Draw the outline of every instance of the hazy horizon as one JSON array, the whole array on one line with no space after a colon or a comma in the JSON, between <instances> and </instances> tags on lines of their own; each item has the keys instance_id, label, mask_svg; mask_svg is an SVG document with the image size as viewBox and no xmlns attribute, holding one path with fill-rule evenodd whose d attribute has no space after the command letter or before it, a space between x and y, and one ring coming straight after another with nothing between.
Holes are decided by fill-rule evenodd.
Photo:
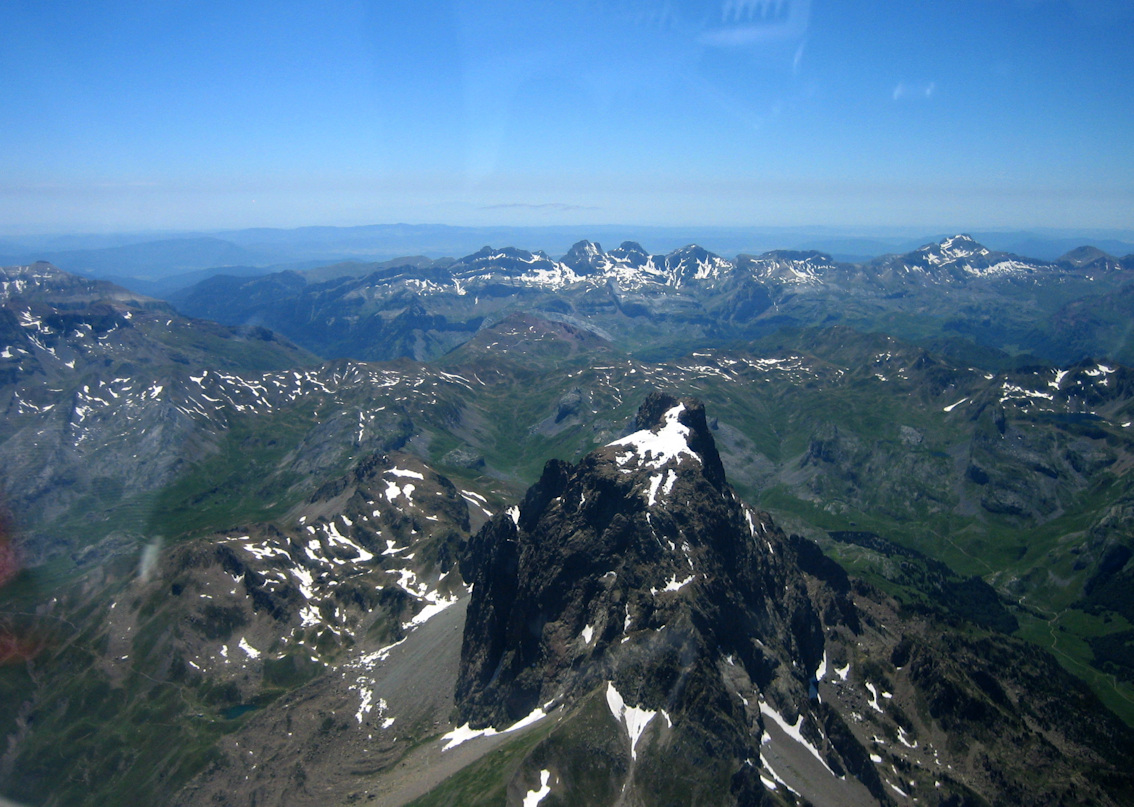
<instances>
[{"instance_id":1,"label":"hazy horizon","mask_svg":"<svg viewBox=\"0 0 1134 807\"><path fill-rule=\"evenodd\" d=\"M512 247L562 258L578 241L589 240L608 250L626 241L634 241L653 254L665 254L693 243L730 260L742 254L758 255L774 250L817 250L842 261L862 262L889 254L902 254L962 232L948 228L752 227L667 227L628 225L535 225L467 227L400 223L342 227L258 228L235 230L122 233L55 233L13 238L0 234L0 265L24 264L43 259L71 273L117 280L130 286L129 279L161 285L146 286L146 293L160 294L232 268L242 274L312 269L342 262L369 263L419 256L435 259L460 259L487 247ZM1092 246L1118 257L1134 255L1134 233L1126 231L1032 229L992 231L974 230L966 233L993 251L1013 253L1029 259L1054 260L1081 246Z\"/></svg>"}]
</instances>

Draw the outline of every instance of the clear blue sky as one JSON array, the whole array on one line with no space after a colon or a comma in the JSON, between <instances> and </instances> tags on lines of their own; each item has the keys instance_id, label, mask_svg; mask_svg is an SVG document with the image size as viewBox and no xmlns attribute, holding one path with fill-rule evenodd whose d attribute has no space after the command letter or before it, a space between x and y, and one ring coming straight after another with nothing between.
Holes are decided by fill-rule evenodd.
<instances>
[{"instance_id":1,"label":"clear blue sky","mask_svg":"<svg viewBox=\"0 0 1134 807\"><path fill-rule=\"evenodd\" d=\"M1134 228L1134 4L1125 0L749 0L558 0L461 0L317 3L276 0L269 2L0 0L0 236L26 232L222 228L366 223L535 224L566 223L925 226L936 229L1018 227Z\"/></svg>"}]
</instances>

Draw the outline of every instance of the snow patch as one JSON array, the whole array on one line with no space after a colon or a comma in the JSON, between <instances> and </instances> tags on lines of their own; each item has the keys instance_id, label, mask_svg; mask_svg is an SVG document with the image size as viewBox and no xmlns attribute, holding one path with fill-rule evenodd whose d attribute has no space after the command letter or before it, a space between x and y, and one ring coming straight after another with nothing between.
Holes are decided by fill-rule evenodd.
<instances>
[{"instance_id":1,"label":"snow patch","mask_svg":"<svg viewBox=\"0 0 1134 807\"><path fill-rule=\"evenodd\" d=\"M871 693L871 699L868 704L876 711L880 713L884 713L884 711L878 703L878 693L873 684L866 682L865 685L866 689Z\"/></svg>"},{"instance_id":2,"label":"snow patch","mask_svg":"<svg viewBox=\"0 0 1134 807\"><path fill-rule=\"evenodd\" d=\"M379 649L379 650L360 656L357 662L357 666L368 669L373 668L378 662L383 661L387 658L392 650L407 640L404 638L397 642Z\"/></svg>"},{"instance_id":3,"label":"snow patch","mask_svg":"<svg viewBox=\"0 0 1134 807\"><path fill-rule=\"evenodd\" d=\"M623 723L631 743L631 751L632 759L636 759L636 745L645 729L657 712L634 707L628 707L623 699L614 686L612 682L608 682L606 694L606 699L611 712L615 719Z\"/></svg>"},{"instance_id":4,"label":"snow patch","mask_svg":"<svg viewBox=\"0 0 1134 807\"><path fill-rule=\"evenodd\" d=\"M625 466L635 457L639 457L639 465L658 470L668 462L679 460L683 457L690 457L700 462L700 457L688 448L689 428L679 422L680 415L684 410L684 404L679 404L665 413L662 427L658 431L642 430L607 445L619 448L625 448L627 453L620 453L617 460L619 466Z\"/></svg>"},{"instance_id":5,"label":"snow patch","mask_svg":"<svg viewBox=\"0 0 1134 807\"><path fill-rule=\"evenodd\" d=\"M356 718L359 724L362 724L364 715L370 712L373 706L372 700L373 696L372 690L360 686L358 690L360 697L360 705L356 714ZM386 702L382 701L383 705Z\"/></svg>"},{"instance_id":6,"label":"snow patch","mask_svg":"<svg viewBox=\"0 0 1134 807\"><path fill-rule=\"evenodd\" d=\"M329 540L332 542L352 549L358 553L357 560L360 562L365 562L374 558L373 554L368 551L341 534L333 521L325 525L324 531ZM347 517L343 516L345 522Z\"/></svg>"},{"instance_id":7,"label":"snow patch","mask_svg":"<svg viewBox=\"0 0 1134 807\"><path fill-rule=\"evenodd\" d=\"M536 807L550 792L550 770L541 770L540 779L541 785L539 790L528 791L524 798L522 807Z\"/></svg>"},{"instance_id":8,"label":"snow patch","mask_svg":"<svg viewBox=\"0 0 1134 807\"><path fill-rule=\"evenodd\" d=\"M312 587L314 580L312 573L303 567L294 567L290 570L299 582L299 590L301 594L305 599L309 600L313 598L313 594Z\"/></svg>"},{"instance_id":9,"label":"snow patch","mask_svg":"<svg viewBox=\"0 0 1134 807\"><path fill-rule=\"evenodd\" d=\"M544 718L547 714L542 707L536 707L531 713L504 730L504 733L514 732L533 724Z\"/></svg>"},{"instance_id":10,"label":"snow patch","mask_svg":"<svg viewBox=\"0 0 1134 807\"><path fill-rule=\"evenodd\" d=\"M798 792L792 788L787 783L782 777L761 754L761 767L769 772L775 781L797 796L801 796ZM761 776L762 781L768 784L768 780ZM771 789L775 789L775 784L771 784Z\"/></svg>"},{"instance_id":11,"label":"snow patch","mask_svg":"<svg viewBox=\"0 0 1134 807\"><path fill-rule=\"evenodd\" d=\"M827 661L827 654L825 650L823 657L815 673L815 678L816 682L821 681L826 675L828 666Z\"/></svg>"},{"instance_id":12,"label":"snow patch","mask_svg":"<svg viewBox=\"0 0 1134 807\"><path fill-rule=\"evenodd\" d=\"M433 601L429 602L418 614L413 617L407 625L417 626L423 624L435 616L458 602L458 598L454 596L450 598L437 598L435 593L431 593L434 597Z\"/></svg>"},{"instance_id":13,"label":"snow patch","mask_svg":"<svg viewBox=\"0 0 1134 807\"><path fill-rule=\"evenodd\" d=\"M301 627L312 627L320 624L320 615L317 609L313 606L309 604L300 609L299 615L301 620Z\"/></svg>"},{"instance_id":14,"label":"snow patch","mask_svg":"<svg viewBox=\"0 0 1134 807\"><path fill-rule=\"evenodd\" d=\"M673 469L667 469L665 474L657 474L650 478L650 485L647 497L647 502L649 506L653 506L657 502L659 489L663 495L668 496L672 490L677 478L677 476Z\"/></svg>"},{"instance_id":15,"label":"snow patch","mask_svg":"<svg viewBox=\"0 0 1134 807\"><path fill-rule=\"evenodd\" d=\"M412 483L408 483L400 487L394 482L390 481L387 485L385 495L388 501L392 503L400 496L403 496L412 505L412 494L416 488Z\"/></svg>"},{"instance_id":16,"label":"snow patch","mask_svg":"<svg viewBox=\"0 0 1134 807\"><path fill-rule=\"evenodd\" d=\"M675 575L669 580L664 588L660 590L653 588L650 589L652 595L656 596L659 592L675 592L679 591L694 580L696 575L692 573L689 577L679 582Z\"/></svg>"},{"instance_id":17,"label":"snow patch","mask_svg":"<svg viewBox=\"0 0 1134 807\"><path fill-rule=\"evenodd\" d=\"M249 544L244 546L244 549L259 559L263 560L275 556L282 556L290 559L288 552L282 548L271 546L266 544L256 545Z\"/></svg>"},{"instance_id":18,"label":"snow patch","mask_svg":"<svg viewBox=\"0 0 1134 807\"><path fill-rule=\"evenodd\" d=\"M441 751L447 751L470 740L482 737L494 736L498 733L495 728L489 727L482 729L471 729L470 725L467 723L443 735L441 739L446 741L446 744L442 747Z\"/></svg>"},{"instance_id":19,"label":"snow patch","mask_svg":"<svg viewBox=\"0 0 1134 807\"><path fill-rule=\"evenodd\" d=\"M540 720L547 714L541 707L537 707L533 712L502 731L489 727L481 729L471 729L470 725L467 723L443 735L441 739L447 741L441 750L447 751L467 741L481 737L490 737L502 733L507 733L519 730Z\"/></svg>"},{"instance_id":20,"label":"snow patch","mask_svg":"<svg viewBox=\"0 0 1134 807\"><path fill-rule=\"evenodd\" d=\"M802 714L798 716L795 724L789 724L766 702L761 700L759 704L761 713L773 721L791 738L801 745L815 757L831 775L836 776L825 761L816 747L802 735L800 730L803 724L803 718Z\"/></svg>"}]
</instances>

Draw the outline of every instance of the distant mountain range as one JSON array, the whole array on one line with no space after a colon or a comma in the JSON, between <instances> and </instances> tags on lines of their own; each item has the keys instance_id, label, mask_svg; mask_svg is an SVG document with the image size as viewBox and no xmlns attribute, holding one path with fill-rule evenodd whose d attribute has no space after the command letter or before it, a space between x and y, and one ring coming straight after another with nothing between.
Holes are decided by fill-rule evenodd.
<instances>
[{"instance_id":1,"label":"distant mountain range","mask_svg":"<svg viewBox=\"0 0 1134 807\"><path fill-rule=\"evenodd\" d=\"M653 357L674 357L702 345L757 338L791 327L845 324L863 331L886 332L968 361L994 367L1029 361L1068 363L1092 357L1134 362L1126 302L1134 292L1134 258L1116 258L1092 247L1079 248L1055 261L1042 261L991 250L960 234L903 254L887 255L865 263L842 263L823 253L779 250L727 260L695 245L653 256L633 241L607 252L590 240L577 243L558 261L541 252L487 247L458 260L341 264L311 272L286 272L251 278L217 276L170 296L175 305L188 314L234 325L258 324L275 329L321 356L385 361L401 356L427 361L449 351L483 326L518 310L585 326L629 349Z\"/></svg>"},{"instance_id":2,"label":"distant mountain range","mask_svg":"<svg viewBox=\"0 0 1134 807\"><path fill-rule=\"evenodd\" d=\"M867 232L846 228L798 227L657 227L631 226L482 227L395 224L348 227L259 228L221 232L27 236L0 240L0 265L26 264L45 259L67 271L119 282L139 292L161 297L222 270L232 275L236 266L257 274L286 268L305 269L342 261L386 261L405 255L456 256L468 254L483 244L511 244L547 250L550 255L563 255L582 238L617 243L632 237L667 252L694 241L724 255L757 254L778 248L822 251L844 261L863 262L881 254L906 252L938 236L908 228ZM1084 244L1092 244L1114 255L1134 253L1134 233L1082 233L1006 231L974 233L975 237L997 250L1052 260Z\"/></svg>"}]
</instances>

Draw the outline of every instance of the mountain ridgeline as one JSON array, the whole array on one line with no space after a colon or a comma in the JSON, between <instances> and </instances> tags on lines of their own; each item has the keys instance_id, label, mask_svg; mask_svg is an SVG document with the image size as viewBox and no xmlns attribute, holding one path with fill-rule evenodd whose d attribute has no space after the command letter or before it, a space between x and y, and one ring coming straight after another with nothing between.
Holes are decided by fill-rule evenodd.
<instances>
[{"instance_id":1,"label":"mountain ridgeline","mask_svg":"<svg viewBox=\"0 0 1134 807\"><path fill-rule=\"evenodd\" d=\"M174 294L172 300L183 312L233 325L259 324L275 329L321 356L377 360L398 358L433 359L469 339L477 329L519 310L567 322L579 322L646 356L671 359L699 346L760 337L791 327L841 324L915 341L969 361L1007 367L1017 355L1063 364L1091 357L1134 363L1134 348L1126 332L1128 308L1113 297L1131 294L1134 258L1116 258L1089 247L1075 250L1056 261L1041 261L989 250L964 234L899 255L887 255L862 264L840 262L821 252L780 250L728 260L692 245L664 255L652 255L634 241L608 251L589 241L579 242L558 261L541 252L486 248L460 259L337 265L333 271L289 272L253 278L216 277Z\"/></svg>"}]
</instances>

